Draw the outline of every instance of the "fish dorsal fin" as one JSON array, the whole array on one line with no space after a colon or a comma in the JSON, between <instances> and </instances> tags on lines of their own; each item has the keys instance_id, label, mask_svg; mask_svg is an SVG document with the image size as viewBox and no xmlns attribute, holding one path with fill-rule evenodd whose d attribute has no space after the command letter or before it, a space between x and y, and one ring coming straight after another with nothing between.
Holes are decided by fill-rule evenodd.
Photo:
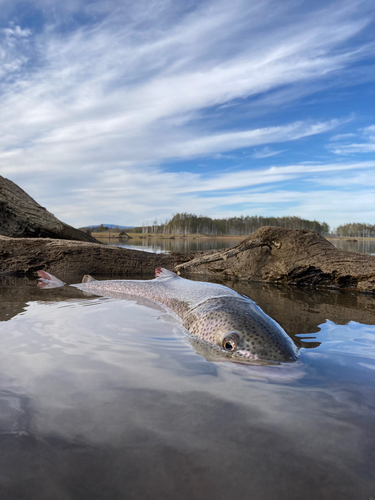
<instances>
[{"instance_id":1,"label":"fish dorsal fin","mask_svg":"<svg viewBox=\"0 0 375 500\"><path fill-rule=\"evenodd\" d=\"M161 279L168 278L179 278L176 273L173 272L167 269L159 267L155 269L155 278Z\"/></svg>"},{"instance_id":2,"label":"fish dorsal fin","mask_svg":"<svg viewBox=\"0 0 375 500\"><path fill-rule=\"evenodd\" d=\"M82 283L85 283L97 281L90 275L84 275L82 279Z\"/></svg>"}]
</instances>

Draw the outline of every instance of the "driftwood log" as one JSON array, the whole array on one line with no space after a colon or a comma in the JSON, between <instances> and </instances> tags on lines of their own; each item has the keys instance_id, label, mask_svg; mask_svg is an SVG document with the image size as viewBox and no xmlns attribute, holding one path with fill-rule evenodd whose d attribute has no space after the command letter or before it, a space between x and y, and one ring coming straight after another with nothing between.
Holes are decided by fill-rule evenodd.
<instances>
[{"instance_id":1,"label":"driftwood log","mask_svg":"<svg viewBox=\"0 0 375 500\"><path fill-rule=\"evenodd\" d=\"M8 238L0 235L0 273L30 274L40 269L55 274L60 278L69 280L70 275L75 281L85 274L109 276L135 277L139 276L152 277L155 273L155 267L164 267L172 270L177 265L192 258L194 254L158 254L92 243L45 238Z\"/></svg>"},{"instance_id":2,"label":"driftwood log","mask_svg":"<svg viewBox=\"0 0 375 500\"><path fill-rule=\"evenodd\" d=\"M200 256L190 261L177 265L175 271L195 274L273 283L284 283L296 285L311 285L338 288L349 288L364 292L375 293L375 257L373 256L339 250L324 238L318 234L312 231L286 229L274 227L262 227L235 247Z\"/></svg>"}]
</instances>

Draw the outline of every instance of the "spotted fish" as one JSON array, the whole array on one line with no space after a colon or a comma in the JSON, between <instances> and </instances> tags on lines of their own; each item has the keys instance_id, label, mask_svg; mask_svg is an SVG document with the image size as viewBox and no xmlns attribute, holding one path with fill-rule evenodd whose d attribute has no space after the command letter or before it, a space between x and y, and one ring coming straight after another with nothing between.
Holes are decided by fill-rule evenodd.
<instances>
[{"instance_id":1,"label":"spotted fish","mask_svg":"<svg viewBox=\"0 0 375 500\"><path fill-rule=\"evenodd\" d=\"M253 301L222 285L187 280L168 270L157 267L155 280L119 280L97 281L86 275L81 283L72 286L95 295L118 298L143 297L164 305L181 318L183 325L191 334L193 339L200 339L205 345L214 347L217 354L222 353L226 359L243 362L267 360L272 362L293 361L297 359L297 351L292 341L280 326L263 312ZM45 271L38 271L40 278L40 286L49 288L65 284Z\"/></svg>"}]
</instances>

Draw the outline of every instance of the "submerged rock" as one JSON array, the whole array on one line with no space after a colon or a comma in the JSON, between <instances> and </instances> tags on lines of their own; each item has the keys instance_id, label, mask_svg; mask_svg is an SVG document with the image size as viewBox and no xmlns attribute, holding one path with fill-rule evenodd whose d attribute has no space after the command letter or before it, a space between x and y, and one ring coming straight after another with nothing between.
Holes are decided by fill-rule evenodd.
<instances>
[{"instance_id":1,"label":"submerged rock","mask_svg":"<svg viewBox=\"0 0 375 500\"><path fill-rule=\"evenodd\" d=\"M11 237L27 237L56 238L92 242L99 243L95 238L73 227L62 222L40 205L22 189L10 180L0 176L0 234Z\"/></svg>"}]
</instances>

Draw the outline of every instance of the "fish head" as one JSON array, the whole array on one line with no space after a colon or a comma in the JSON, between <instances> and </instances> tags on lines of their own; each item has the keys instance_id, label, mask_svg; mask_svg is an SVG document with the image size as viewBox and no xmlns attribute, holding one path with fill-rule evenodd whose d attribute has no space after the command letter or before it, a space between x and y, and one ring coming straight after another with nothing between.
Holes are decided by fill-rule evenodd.
<instances>
[{"instance_id":1,"label":"fish head","mask_svg":"<svg viewBox=\"0 0 375 500\"><path fill-rule=\"evenodd\" d=\"M194 309L184 322L185 327L195 336L212 345L224 355L226 359L242 362L264 361L277 362L293 361L297 359L297 350L291 339L279 325L269 317L254 303L247 299L239 297L221 297L208 300Z\"/></svg>"}]
</instances>

